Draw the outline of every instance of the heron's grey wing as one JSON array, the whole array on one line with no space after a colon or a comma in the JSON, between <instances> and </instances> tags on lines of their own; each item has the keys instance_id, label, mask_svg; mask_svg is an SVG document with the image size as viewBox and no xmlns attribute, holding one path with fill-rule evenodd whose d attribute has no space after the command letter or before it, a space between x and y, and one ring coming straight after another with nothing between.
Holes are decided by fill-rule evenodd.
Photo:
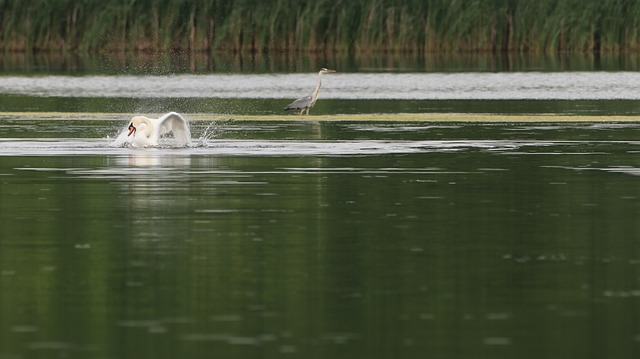
<instances>
[{"instance_id":1,"label":"heron's grey wing","mask_svg":"<svg viewBox=\"0 0 640 359\"><path fill-rule=\"evenodd\" d=\"M161 135L172 132L174 137L179 144L180 145L185 145L189 143L191 139L191 135L189 127L188 121L179 114L175 112L170 112L159 119L159 124Z\"/></svg>"},{"instance_id":2,"label":"heron's grey wing","mask_svg":"<svg viewBox=\"0 0 640 359\"><path fill-rule=\"evenodd\" d=\"M285 109L285 110L298 109L302 109L307 107L311 104L312 100L312 96L306 96L298 99L289 104Z\"/></svg>"}]
</instances>

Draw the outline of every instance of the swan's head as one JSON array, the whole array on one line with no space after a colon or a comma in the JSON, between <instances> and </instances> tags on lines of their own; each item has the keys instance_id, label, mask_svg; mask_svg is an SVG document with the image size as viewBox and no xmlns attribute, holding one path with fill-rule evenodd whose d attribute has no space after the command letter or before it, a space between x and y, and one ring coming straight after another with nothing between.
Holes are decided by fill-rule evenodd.
<instances>
[{"instance_id":1,"label":"swan's head","mask_svg":"<svg viewBox=\"0 0 640 359\"><path fill-rule=\"evenodd\" d=\"M132 118L128 127L128 131L129 131L127 136L135 135L140 124L144 122L144 116L136 116Z\"/></svg>"}]
</instances>

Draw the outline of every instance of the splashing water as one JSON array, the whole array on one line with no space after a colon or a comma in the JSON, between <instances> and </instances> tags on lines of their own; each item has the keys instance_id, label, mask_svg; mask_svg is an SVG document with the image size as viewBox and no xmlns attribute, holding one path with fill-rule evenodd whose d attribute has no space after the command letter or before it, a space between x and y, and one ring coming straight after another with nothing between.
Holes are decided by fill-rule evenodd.
<instances>
[{"instance_id":1,"label":"splashing water","mask_svg":"<svg viewBox=\"0 0 640 359\"><path fill-rule=\"evenodd\" d=\"M190 143L185 147L208 147L213 139L219 138L224 131L225 126L234 120L229 119L225 120L220 120L209 122L195 142ZM128 134L127 126L126 125L118 129L118 134L112 142L110 142L108 146L114 148L131 147L131 139ZM164 136L160 139L164 141L160 143L158 147L164 147L168 148L173 147L170 141L171 136ZM108 136L107 139L111 139Z\"/></svg>"},{"instance_id":2,"label":"splashing water","mask_svg":"<svg viewBox=\"0 0 640 359\"><path fill-rule=\"evenodd\" d=\"M232 122L234 120L228 119L230 120L214 121L210 122L206 127L198 139L197 143L196 143L195 147L207 147L211 139L219 138L224 131L224 126Z\"/></svg>"},{"instance_id":3,"label":"splashing water","mask_svg":"<svg viewBox=\"0 0 640 359\"><path fill-rule=\"evenodd\" d=\"M114 141L107 146L112 147L126 147L130 146L130 141L127 129L125 125L120 131Z\"/></svg>"}]
</instances>

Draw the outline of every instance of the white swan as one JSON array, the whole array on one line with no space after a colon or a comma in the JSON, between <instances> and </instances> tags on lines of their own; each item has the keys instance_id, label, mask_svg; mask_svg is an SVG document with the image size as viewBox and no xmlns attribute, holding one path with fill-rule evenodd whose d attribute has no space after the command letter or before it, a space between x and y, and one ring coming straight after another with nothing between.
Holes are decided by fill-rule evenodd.
<instances>
[{"instance_id":1,"label":"white swan","mask_svg":"<svg viewBox=\"0 0 640 359\"><path fill-rule=\"evenodd\" d=\"M143 116L136 116L132 118L128 126L128 132L127 137L132 139L127 141L134 147L141 147L158 146L160 137L170 132L172 133L178 146L187 146L191 140L191 136L188 121L179 114L175 112L170 112L157 119L150 118Z\"/></svg>"}]
</instances>

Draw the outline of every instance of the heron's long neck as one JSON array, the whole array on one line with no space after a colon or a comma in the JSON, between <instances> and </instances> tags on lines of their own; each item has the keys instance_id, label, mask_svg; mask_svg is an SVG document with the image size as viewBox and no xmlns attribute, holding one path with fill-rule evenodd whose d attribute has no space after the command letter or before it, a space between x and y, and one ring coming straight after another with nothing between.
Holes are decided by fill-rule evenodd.
<instances>
[{"instance_id":1,"label":"heron's long neck","mask_svg":"<svg viewBox=\"0 0 640 359\"><path fill-rule=\"evenodd\" d=\"M316 87L313 93L312 94L312 102L315 103L317 99L321 86L321 73L319 73L318 76L318 82Z\"/></svg>"}]
</instances>

